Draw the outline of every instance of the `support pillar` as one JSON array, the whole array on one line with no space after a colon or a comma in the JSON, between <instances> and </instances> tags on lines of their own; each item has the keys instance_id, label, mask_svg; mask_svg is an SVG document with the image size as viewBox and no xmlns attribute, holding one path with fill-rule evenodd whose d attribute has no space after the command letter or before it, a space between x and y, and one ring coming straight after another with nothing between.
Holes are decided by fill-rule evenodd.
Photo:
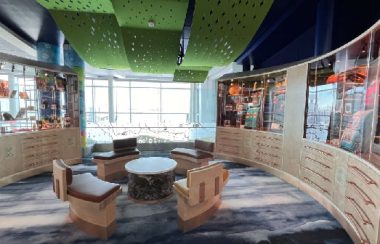
<instances>
[{"instance_id":1,"label":"support pillar","mask_svg":"<svg viewBox=\"0 0 380 244\"><path fill-rule=\"evenodd\" d=\"M85 103L85 92L84 94L85 86L84 87L85 79L85 66L84 61L80 58L76 52L72 47L68 45L64 45L64 65L69 67L77 73L78 77L79 104L80 122L81 139L82 157L85 153L86 145L86 124Z\"/></svg>"}]
</instances>

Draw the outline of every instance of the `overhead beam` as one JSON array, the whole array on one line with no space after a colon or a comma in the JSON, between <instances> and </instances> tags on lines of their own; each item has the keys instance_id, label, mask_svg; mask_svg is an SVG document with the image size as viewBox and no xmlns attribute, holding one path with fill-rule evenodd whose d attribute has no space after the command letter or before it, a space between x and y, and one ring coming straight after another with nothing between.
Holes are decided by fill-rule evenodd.
<instances>
[{"instance_id":1,"label":"overhead beam","mask_svg":"<svg viewBox=\"0 0 380 244\"><path fill-rule=\"evenodd\" d=\"M30 56L34 58L36 58L37 54L35 47L31 44L23 39L18 35L1 23L0 24L0 36L4 41L8 42L8 43L26 54L26 56Z\"/></svg>"}]
</instances>

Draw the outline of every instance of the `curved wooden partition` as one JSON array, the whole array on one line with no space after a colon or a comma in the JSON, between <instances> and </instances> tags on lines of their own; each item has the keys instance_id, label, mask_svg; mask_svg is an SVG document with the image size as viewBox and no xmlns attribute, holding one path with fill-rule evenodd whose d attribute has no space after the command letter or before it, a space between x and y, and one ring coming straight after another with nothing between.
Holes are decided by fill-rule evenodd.
<instances>
[{"instance_id":1,"label":"curved wooden partition","mask_svg":"<svg viewBox=\"0 0 380 244\"><path fill-rule=\"evenodd\" d=\"M376 244L380 243L380 171L377 165L380 165L379 152L369 161L341 148L304 138L305 122L305 105L307 101L307 88L309 64L350 46L369 33L374 36L375 29L380 34L380 21L362 35L338 50L313 60L291 66L280 67L267 70L229 74L220 78L220 82L228 82L232 80L241 78L246 80L252 76L261 76L286 70L287 81L283 130L281 134L270 132L231 127L218 126L216 132L216 147L215 151L216 157L233 161L260 168L294 185L314 198L334 216L348 233L355 243L361 243ZM379 87L376 92L373 111L379 111ZM379 130L377 123L380 114L375 114L375 118L372 124L372 130ZM380 64L378 56L375 60L369 60L379 71ZM371 139L379 140L374 131L371 135ZM378 151L379 142L375 145ZM378 88L380 83L376 78ZM380 77L379 72L375 77Z\"/></svg>"},{"instance_id":2,"label":"curved wooden partition","mask_svg":"<svg viewBox=\"0 0 380 244\"><path fill-rule=\"evenodd\" d=\"M0 136L0 163L1 167L0 176L0 186L6 185L20 180L29 177L43 173L52 171L52 163L53 159L62 158L66 160L70 163L79 163L81 159L80 134L79 128L67 128L65 129L55 129L40 131L10 134Z\"/></svg>"}]
</instances>

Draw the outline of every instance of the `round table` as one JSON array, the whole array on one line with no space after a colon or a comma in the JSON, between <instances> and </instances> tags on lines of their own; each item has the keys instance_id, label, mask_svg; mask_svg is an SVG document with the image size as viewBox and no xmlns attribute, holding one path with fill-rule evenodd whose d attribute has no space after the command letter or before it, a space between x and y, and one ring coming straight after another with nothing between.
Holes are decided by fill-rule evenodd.
<instances>
[{"instance_id":1,"label":"round table","mask_svg":"<svg viewBox=\"0 0 380 244\"><path fill-rule=\"evenodd\" d=\"M178 163L172 159L160 157L146 157L129 161L125 166L125 168L128 172L128 178L129 176L128 185L128 194L132 199L144 201L154 201L162 199L167 197L171 195L173 191L172 186L175 178L174 170Z\"/></svg>"}]
</instances>

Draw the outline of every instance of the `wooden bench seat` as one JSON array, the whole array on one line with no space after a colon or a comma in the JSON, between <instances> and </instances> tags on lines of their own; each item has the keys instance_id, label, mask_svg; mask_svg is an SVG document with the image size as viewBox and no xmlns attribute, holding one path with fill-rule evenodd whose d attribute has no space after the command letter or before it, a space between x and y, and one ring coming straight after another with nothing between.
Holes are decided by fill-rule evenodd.
<instances>
[{"instance_id":1,"label":"wooden bench seat","mask_svg":"<svg viewBox=\"0 0 380 244\"><path fill-rule=\"evenodd\" d=\"M70 214L69 215L75 225L83 231L99 238L106 239L116 230L116 197L120 194L122 190L120 185L103 181L89 173L73 175L70 167L65 164L61 159L53 160L53 189L57 197L63 201L69 201Z\"/></svg>"},{"instance_id":2,"label":"wooden bench seat","mask_svg":"<svg viewBox=\"0 0 380 244\"><path fill-rule=\"evenodd\" d=\"M127 176L127 173L124 167L126 163L134 159L139 158L140 152L136 147L137 145L137 138L126 138L126 139L113 140L113 151L101 153L95 153L93 156L93 162L97 164L97 176L101 179L107 181L111 181L122 178Z\"/></svg>"},{"instance_id":3,"label":"wooden bench seat","mask_svg":"<svg viewBox=\"0 0 380 244\"><path fill-rule=\"evenodd\" d=\"M174 172L181 174L186 174L187 170L207 165L209 161L213 159L214 143L199 140L195 140L194 149L182 148L176 148L171 151L171 158L177 161L177 166Z\"/></svg>"}]
</instances>

